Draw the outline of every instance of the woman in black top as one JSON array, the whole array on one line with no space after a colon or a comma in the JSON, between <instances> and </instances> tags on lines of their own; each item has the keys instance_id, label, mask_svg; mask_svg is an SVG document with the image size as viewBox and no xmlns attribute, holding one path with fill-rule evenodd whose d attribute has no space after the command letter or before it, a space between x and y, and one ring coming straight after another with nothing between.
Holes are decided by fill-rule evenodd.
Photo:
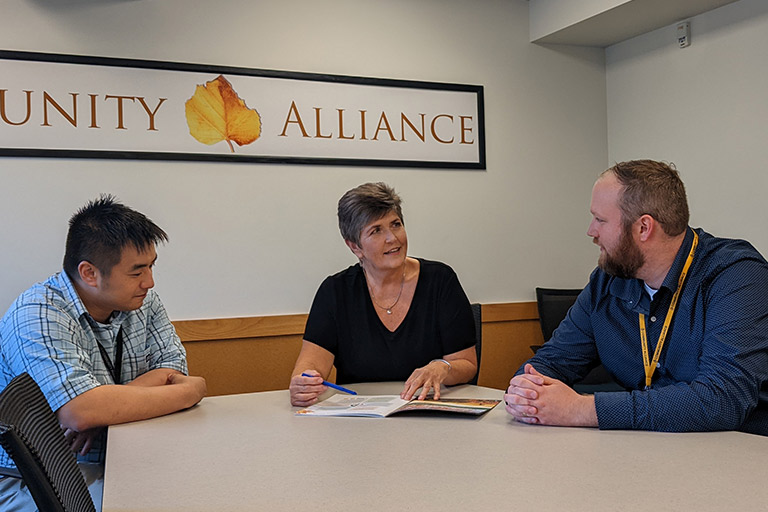
<instances>
[{"instance_id":1,"label":"woman in black top","mask_svg":"<svg viewBox=\"0 0 768 512\"><path fill-rule=\"evenodd\" d=\"M359 263L325 279L316 295L307 321L302 348L293 371L290 387L291 403L298 406L312 405L326 388L322 383L336 365L338 383L373 381L406 381L400 397L411 399L420 387L422 400L432 388L436 399L440 397L440 384L452 385L469 381L477 372L474 321L469 302L453 270L443 263L407 256L407 239L399 198L393 189L383 183L367 183L344 193L338 204L339 227L345 242L358 259Z\"/></svg>"}]
</instances>

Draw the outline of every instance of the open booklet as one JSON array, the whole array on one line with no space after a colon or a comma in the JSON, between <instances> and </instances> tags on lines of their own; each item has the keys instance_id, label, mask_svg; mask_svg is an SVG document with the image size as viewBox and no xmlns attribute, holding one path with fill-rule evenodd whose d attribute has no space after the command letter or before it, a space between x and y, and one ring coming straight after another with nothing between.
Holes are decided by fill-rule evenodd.
<instances>
[{"instance_id":1,"label":"open booklet","mask_svg":"<svg viewBox=\"0 0 768 512\"><path fill-rule=\"evenodd\" d=\"M325 400L296 412L297 415L310 416L345 416L384 417L404 411L436 411L476 415L480 415L494 408L501 401L493 399L458 398L442 398L438 400L405 400L396 395L361 396L361 395L352 396L337 394Z\"/></svg>"}]
</instances>

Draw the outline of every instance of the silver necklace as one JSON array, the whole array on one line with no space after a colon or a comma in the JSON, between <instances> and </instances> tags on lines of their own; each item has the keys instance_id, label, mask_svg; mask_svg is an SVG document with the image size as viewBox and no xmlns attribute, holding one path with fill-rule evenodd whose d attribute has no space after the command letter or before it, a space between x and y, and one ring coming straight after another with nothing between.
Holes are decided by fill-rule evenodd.
<instances>
[{"instance_id":1,"label":"silver necklace","mask_svg":"<svg viewBox=\"0 0 768 512\"><path fill-rule=\"evenodd\" d=\"M405 274L405 262L404 265L400 288L399 292L396 299L391 306L387 307L381 305L376 301L375 296L370 285L367 278L367 274L364 268L363 269L364 274L366 278L366 283L368 287L371 297L375 305L380 308L385 310L388 315L392 315L392 310L400 300L404 286Z\"/></svg>"}]
</instances>

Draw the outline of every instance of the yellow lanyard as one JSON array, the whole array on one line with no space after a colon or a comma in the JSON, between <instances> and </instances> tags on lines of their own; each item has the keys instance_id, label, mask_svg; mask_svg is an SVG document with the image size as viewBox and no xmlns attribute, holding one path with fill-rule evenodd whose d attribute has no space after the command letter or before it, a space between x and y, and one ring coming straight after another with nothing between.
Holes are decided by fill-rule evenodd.
<instances>
[{"instance_id":1,"label":"yellow lanyard","mask_svg":"<svg viewBox=\"0 0 768 512\"><path fill-rule=\"evenodd\" d=\"M679 277L677 289L672 298L654 353L652 361L649 361L649 356L648 343L646 329L645 314L639 313L639 320L643 360L645 375L645 388L649 389L651 386L652 377L657 366L669 327L688 271L693 259L698 242L698 235L694 231L694 239L689 254Z\"/></svg>"}]
</instances>

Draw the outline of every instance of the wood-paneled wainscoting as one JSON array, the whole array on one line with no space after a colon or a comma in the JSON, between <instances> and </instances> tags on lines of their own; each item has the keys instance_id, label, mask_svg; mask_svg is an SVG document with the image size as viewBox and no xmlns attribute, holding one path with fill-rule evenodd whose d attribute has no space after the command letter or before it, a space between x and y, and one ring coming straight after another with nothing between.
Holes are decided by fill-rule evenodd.
<instances>
[{"instance_id":1,"label":"wood-paneled wainscoting","mask_svg":"<svg viewBox=\"0 0 768 512\"><path fill-rule=\"evenodd\" d=\"M207 380L209 395L218 395L284 389L288 387L290 374L299 351L307 314L173 321L175 327L187 351L190 374L203 376ZM482 353L478 385L505 390L514 371L533 354L529 346L543 343L536 302L482 304Z\"/></svg>"}]
</instances>

